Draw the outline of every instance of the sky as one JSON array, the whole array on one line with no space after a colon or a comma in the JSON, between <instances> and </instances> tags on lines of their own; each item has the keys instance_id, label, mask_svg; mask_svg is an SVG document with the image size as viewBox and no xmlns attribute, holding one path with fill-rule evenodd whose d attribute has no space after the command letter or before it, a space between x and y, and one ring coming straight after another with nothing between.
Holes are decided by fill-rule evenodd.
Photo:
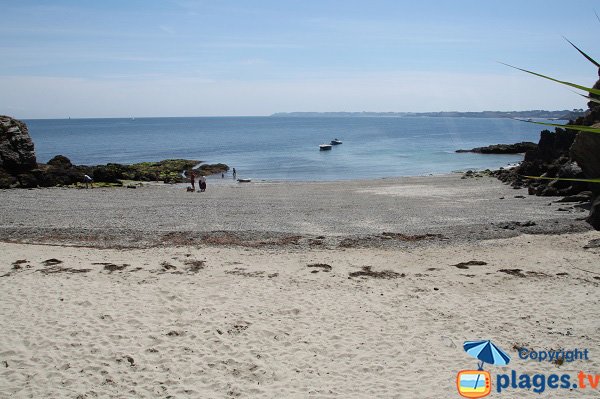
<instances>
[{"instance_id":1,"label":"sky","mask_svg":"<svg viewBox=\"0 0 600 399\"><path fill-rule=\"evenodd\" d=\"M0 113L22 118L182 116L247 116L298 111L359 111L404 112L560 109L586 108L585 101L564 86L509 68L499 61L590 87L597 78L597 70L563 39L563 35L594 57L600 58L598 45L600 2L596 0L454 0L450 1L416 0L245 0L88 0L66 1L0 0L1 17L0 32Z\"/></svg>"}]
</instances>

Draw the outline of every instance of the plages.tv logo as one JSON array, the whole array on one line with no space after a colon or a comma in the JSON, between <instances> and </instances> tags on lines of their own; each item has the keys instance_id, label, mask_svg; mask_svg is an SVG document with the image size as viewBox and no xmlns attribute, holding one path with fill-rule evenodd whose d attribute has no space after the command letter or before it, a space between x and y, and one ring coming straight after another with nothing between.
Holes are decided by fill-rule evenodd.
<instances>
[{"instance_id":1,"label":"plages.tv logo","mask_svg":"<svg viewBox=\"0 0 600 399\"><path fill-rule=\"evenodd\" d=\"M478 360L478 366L477 370L461 370L457 375L456 382L458 393L462 396L468 398L481 398L487 396L491 393L492 387L491 374L483 369L484 363L501 366L507 365L510 361L510 356L489 340L481 340L479 341L466 341L463 345L464 350L470 355Z\"/></svg>"}]
</instances>

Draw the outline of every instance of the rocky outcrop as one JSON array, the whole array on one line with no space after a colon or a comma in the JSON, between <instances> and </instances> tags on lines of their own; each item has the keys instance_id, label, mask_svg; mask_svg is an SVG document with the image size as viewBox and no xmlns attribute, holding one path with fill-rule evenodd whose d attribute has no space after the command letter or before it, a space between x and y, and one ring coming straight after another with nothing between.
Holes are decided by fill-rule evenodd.
<instances>
[{"instance_id":1,"label":"rocky outcrop","mask_svg":"<svg viewBox=\"0 0 600 399\"><path fill-rule=\"evenodd\" d=\"M186 181L181 171L186 171L196 167L202 161L179 159L164 160L159 162L146 162L129 165L110 163L105 165L89 166L81 166L73 165L69 159L62 155L57 155L45 164L38 164L35 157L34 146L25 123L7 116L0 116L0 189L63 186L73 185L84 181L85 173L93 178L95 182L102 182L120 185L122 180L153 181L163 181L167 183L176 183ZM207 175L229 171L229 167L224 164L203 164L195 170L196 174Z\"/></svg>"},{"instance_id":2,"label":"rocky outcrop","mask_svg":"<svg viewBox=\"0 0 600 399\"><path fill-rule=\"evenodd\" d=\"M571 148L571 157L577 161L587 178L600 178L600 134L588 133L580 132ZM596 230L600 230L600 184L589 184L592 191L592 202L589 216L587 220ZM600 128L600 123L597 123L592 126Z\"/></svg>"},{"instance_id":3,"label":"rocky outcrop","mask_svg":"<svg viewBox=\"0 0 600 399\"><path fill-rule=\"evenodd\" d=\"M29 135L26 125L22 122L7 116L0 116L0 188L6 188L19 185L26 186L35 185L35 178L29 173L37 167L33 142Z\"/></svg>"},{"instance_id":4,"label":"rocky outcrop","mask_svg":"<svg viewBox=\"0 0 600 399\"><path fill-rule=\"evenodd\" d=\"M570 155L581 167L585 176L591 179L596 178L600 178L600 134L580 132L577 137L571 149ZM592 200L590 214L587 220L596 230L600 230L600 184L589 184L592 191ZM575 120L575 124L592 126L600 128L600 103L588 101L589 111L585 116ZM600 89L600 79L595 84L592 88ZM599 100L600 96L593 94L589 95ZM600 68L597 73L600 77Z\"/></svg>"},{"instance_id":5,"label":"rocky outcrop","mask_svg":"<svg viewBox=\"0 0 600 399\"><path fill-rule=\"evenodd\" d=\"M501 180L511 184L514 188L528 187L529 194L548 196L572 196L584 191L592 191L590 215L587 220L595 229L600 230L600 184L554 180L527 179L523 176L540 176L548 178L567 178L596 179L600 178L600 134L581 132L568 129L569 125L578 125L600 127L600 104L595 102L588 102L589 108L585 115L567 123L564 128L556 128L554 132L542 130L537 148L525 152L524 160L517 168L496 171L492 173ZM600 79L595 83L594 88L600 89ZM590 95L596 98L600 96Z\"/></svg>"},{"instance_id":6,"label":"rocky outcrop","mask_svg":"<svg viewBox=\"0 0 600 399\"><path fill-rule=\"evenodd\" d=\"M519 142L521 143L509 144L500 144L492 145L484 147L477 147L469 150L461 149L454 151L460 153L470 152L474 153L489 154L514 154L525 153L528 151L536 150L538 146L536 143L530 142Z\"/></svg>"},{"instance_id":7,"label":"rocky outcrop","mask_svg":"<svg viewBox=\"0 0 600 399\"><path fill-rule=\"evenodd\" d=\"M33 142L30 137L26 125L22 122L7 116L0 116L0 167L9 173L13 174L17 174L30 171L37 166Z\"/></svg>"},{"instance_id":8,"label":"rocky outcrop","mask_svg":"<svg viewBox=\"0 0 600 399\"><path fill-rule=\"evenodd\" d=\"M571 178L583 178L584 174L579 166L569 156L570 149L577 135L575 131L557 128L555 132L545 130L540 133L540 140L536 148L528 150L525 154L523 162L515 168L495 171L494 175L516 188L527 187L530 194L545 196L573 195L588 189L588 185L584 183L555 180L534 180L525 178L524 176L533 176Z\"/></svg>"}]
</instances>

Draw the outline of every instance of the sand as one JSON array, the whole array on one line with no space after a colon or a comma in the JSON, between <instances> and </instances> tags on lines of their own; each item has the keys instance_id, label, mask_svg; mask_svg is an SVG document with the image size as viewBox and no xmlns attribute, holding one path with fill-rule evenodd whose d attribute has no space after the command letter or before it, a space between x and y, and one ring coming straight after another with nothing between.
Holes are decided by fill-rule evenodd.
<instances>
[{"instance_id":1,"label":"sand","mask_svg":"<svg viewBox=\"0 0 600 399\"><path fill-rule=\"evenodd\" d=\"M600 375L600 324L597 319L600 276L600 248L582 248L591 240L599 238L600 233L591 231L532 234L520 228L509 230L511 236L483 238L484 226L472 240L449 237L410 241L393 235L372 245L360 241L383 231L377 218L360 222L364 228L342 234L323 221L324 245L310 245L311 231L285 230L289 234L307 234L294 244L235 245L226 242L112 247L83 240L68 245L45 235L45 245L30 243L39 237L30 232L37 226L64 231L85 227L86 220L49 214L37 220L7 213L21 195L26 214L34 201L45 201L49 208L77 209L86 205L79 196L91 195L91 190L57 190L68 203L52 202L48 190L3 192L2 229L18 232L17 242L0 242L0 326L0 397L29 398L255 398L459 398L454 381L459 370L476 368L476 361L461 349L465 340L491 339L513 357L510 366L485 366L491 373L570 374L574 382L579 370ZM590 348L589 360L560 364L519 359L515 348L524 346L535 349ZM575 210L567 216L554 210L532 210L521 204L517 217L498 218L495 222L535 218L542 225L545 211L562 220L558 225L577 224ZM366 190L371 198L394 196L398 189L388 182L373 185L357 184L352 190ZM547 389L541 397L598 397L598 390ZM468 220L471 205L463 204L464 222L457 225L466 231L482 225L479 214ZM492 397L540 397L537 392L511 388ZM435 188L419 189L452 207L452 197ZM423 230L411 229L410 224L389 229L410 234L433 230L434 223ZM127 206L106 207L107 217L114 220ZM127 213L120 223L132 232L136 217ZM495 190L488 202L510 188L486 181ZM124 189L114 194L126 203L129 192ZM321 208L325 204L313 198L308 208ZM270 201L258 196L257 209ZM331 189L323 185L321 196L328 197ZM349 238L352 245L340 246L340 242ZM250 195L239 204L252 204ZM268 232L281 227L273 222ZM302 219L293 211L289 219ZM392 241L400 245L379 245Z\"/></svg>"}]
</instances>

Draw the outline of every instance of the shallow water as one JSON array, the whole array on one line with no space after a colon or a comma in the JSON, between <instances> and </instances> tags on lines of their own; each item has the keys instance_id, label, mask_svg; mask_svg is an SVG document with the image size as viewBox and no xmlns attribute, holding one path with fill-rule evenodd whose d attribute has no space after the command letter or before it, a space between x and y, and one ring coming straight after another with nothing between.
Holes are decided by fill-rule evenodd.
<instances>
[{"instance_id":1,"label":"shallow water","mask_svg":"<svg viewBox=\"0 0 600 399\"><path fill-rule=\"evenodd\" d=\"M58 153L64 155L77 164L130 163L176 158L196 159L212 163L222 162L236 168L239 177L274 180L339 180L439 174L460 170L496 168L523 160L521 155L487 155L453 152L457 150L500 143L513 143L523 141L538 141L540 126L508 119L409 117L327 117L304 118L282 117L199 117L193 118L78 119L46 120L27 120L39 162L45 162ZM344 142L329 151L319 151L318 144L326 143L337 137Z\"/></svg>"}]
</instances>

